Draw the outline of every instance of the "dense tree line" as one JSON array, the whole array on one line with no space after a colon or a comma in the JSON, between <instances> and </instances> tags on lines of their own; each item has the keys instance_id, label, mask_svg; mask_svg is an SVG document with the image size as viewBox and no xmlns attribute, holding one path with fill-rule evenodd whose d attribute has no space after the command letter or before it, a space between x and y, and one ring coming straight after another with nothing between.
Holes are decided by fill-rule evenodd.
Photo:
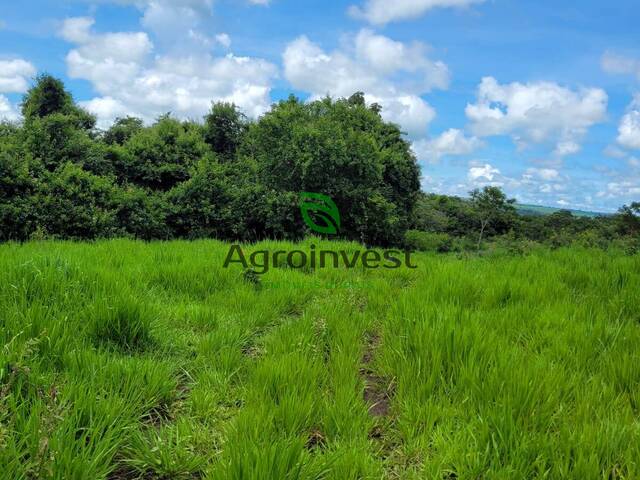
<instances>
[{"instance_id":1,"label":"dense tree line","mask_svg":"<svg viewBox=\"0 0 640 480\"><path fill-rule=\"evenodd\" d=\"M419 166L398 126L382 121L379 105L367 106L361 93L337 101L329 98L307 103L292 97L277 104L257 121L249 121L233 104L215 103L202 123L178 120L166 114L147 127L139 118L119 118L106 132L96 128L96 118L75 104L62 82L46 74L39 77L22 101L23 120L19 124L0 123L0 241L40 238L88 239L122 236L144 239L201 238L253 241L268 238L297 240L308 233L298 211L299 192L321 192L334 198L342 213L341 237L373 245L401 245L448 251L456 240L464 248L479 248L485 240L507 235L514 238L557 243L582 235L597 242L640 236L640 203L625 207L616 216L597 219L574 218L569 211L545 217L521 216L500 189L491 187L472 192L469 199L420 193Z\"/></svg>"},{"instance_id":2,"label":"dense tree line","mask_svg":"<svg viewBox=\"0 0 640 480\"><path fill-rule=\"evenodd\" d=\"M378 246L401 243L420 189L418 164L399 128L382 120L377 106L367 107L362 94L334 101L328 98L307 104L293 97L279 103L255 123L248 120L233 104L215 103L203 123L179 121L166 114L147 128L139 118L120 118L106 131L97 130L95 118L76 105L60 80L42 75L24 98L22 105L23 122L0 125L0 240L24 240L36 237L83 239L118 236L153 239L210 237L250 241L265 238L298 239L307 233L298 212L299 193L305 191L329 194L342 209L342 237Z\"/></svg>"}]
</instances>

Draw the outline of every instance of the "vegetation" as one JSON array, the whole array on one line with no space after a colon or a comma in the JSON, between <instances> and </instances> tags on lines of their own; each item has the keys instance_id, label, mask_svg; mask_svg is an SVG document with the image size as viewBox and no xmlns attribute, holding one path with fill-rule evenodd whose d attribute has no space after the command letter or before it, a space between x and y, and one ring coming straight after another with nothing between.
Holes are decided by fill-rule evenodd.
<instances>
[{"instance_id":1,"label":"vegetation","mask_svg":"<svg viewBox=\"0 0 640 480\"><path fill-rule=\"evenodd\" d=\"M61 82L47 75L39 77L23 101L24 121L19 125L4 124L0 128L0 241L35 238L92 239L128 236L143 239L194 238L208 237L248 240L271 238L298 239L305 235L304 225L295 215L300 191L322 192L333 197L343 210L342 237L375 245L400 244L410 222L411 213L419 192L419 171L415 158L397 126L383 122L377 106L367 107L361 94L341 100L326 99L306 104L293 97L276 105L257 122L249 122L233 104L214 104L202 123L182 122L165 115L147 128L139 118L119 118L108 131L97 131L94 118L75 104Z\"/></svg>"},{"instance_id":2,"label":"vegetation","mask_svg":"<svg viewBox=\"0 0 640 480\"><path fill-rule=\"evenodd\" d=\"M525 478L640 479L640 378L638 346L640 339L640 203L631 203L614 216L578 217L565 210L546 215L520 215L514 202L495 186L473 191L467 199L420 192L418 165L399 127L382 121L379 105L366 106L363 95L304 103L291 96L256 121L247 120L233 104L214 104L202 123L178 121L167 114L148 127L138 118L120 118L106 131L97 130L94 118L76 105L60 81L42 75L24 98L21 124L0 124L0 352L0 477L10 479L362 479ZM355 253L362 245L414 249L418 268L285 268L276 252L322 248ZM328 194L341 209L340 242L309 238L298 208L300 191ZM230 246L221 240L241 241L245 250L273 254L275 267L261 272L237 266L222 268Z\"/></svg>"},{"instance_id":3,"label":"vegetation","mask_svg":"<svg viewBox=\"0 0 640 480\"><path fill-rule=\"evenodd\" d=\"M308 232L297 212L299 193L307 191L331 196L342 213L341 238L375 246L409 247L430 250L478 250L508 234L510 241L546 243L555 247L579 240L605 248L618 241L634 247L640 234L638 203L622 208L618 216L577 217L565 209L546 216L520 210L496 186L474 191L465 199L420 193L418 163L398 126L382 121L379 105L366 106L362 93L342 100L325 99L305 104L293 96L277 104L258 121L250 121L231 103L215 103L202 123L178 121L167 114L148 127L139 118L120 118L106 131L97 130L94 118L75 104L60 80L43 74L23 99L23 123L0 125L0 241L47 238L86 240L121 237L149 240L212 238L223 240L256 241L266 239L301 240ZM417 236L436 238L437 233L446 246L433 248L432 242L416 241Z\"/></svg>"},{"instance_id":4,"label":"vegetation","mask_svg":"<svg viewBox=\"0 0 640 480\"><path fill-rule=\"evenodd\" d=\"M613 250L536 247L522 257L498 248L485 257L417 254L418 269L337 269L309 270L273 269L260 277L236 268L221 268L229 246L215 241L154 243L116 240L91 243L36 242L0 245L0 471L6 479L88 479L183 478L232 479L523 478L628 479L640 477L640 376L639 363L640 257ZM246 248L275 250L308 249L309 245L268 242ZM352 250L359 244L318 242L320 246Z\"/></svg>"},{"instance_id":5,"label":"vegetation","mask_svg":"<svg viewBox=\"0 0 640 480\"><path fill-rule=\"evenodd\" d=\"M430 234L447 235L454 238L453 250L459 251L488 249L494 244L503 245L508 242L515 248L522 249L534 243L543 244L554 248L576 244L589 247L608 248L622 248L631 253L640 251L640 204L636 203L621 208L618 214L598 217L576 216L569 210L560 210L548 215L519 214L514 201L507 198L498 187L487 187L471 192L469 199L421 193L413 212L413 230ZM420 249L414 241L409 239L406 246ZM404 237L416 236L416 232L410 231ZM425 247L426 252L434 249Z\"/></svg>"}]
</instances>

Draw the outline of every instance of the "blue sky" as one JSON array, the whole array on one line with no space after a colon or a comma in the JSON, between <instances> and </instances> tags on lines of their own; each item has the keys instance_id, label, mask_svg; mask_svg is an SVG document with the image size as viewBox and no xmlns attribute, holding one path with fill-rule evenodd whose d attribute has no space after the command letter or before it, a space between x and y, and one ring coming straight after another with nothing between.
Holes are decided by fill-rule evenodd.
<instances>
[{"instance_id":1,"label":"blue sky","mask_svg":"<svg viewBox=\"0 0 640 480\"><path fill-rule=\"evenodd\" d=\"M249 116L258 117L273 102L294 93L306 99L364 91L368 101L382 104L384 117L403 126L422 166L424 190L464 196L472 188L496 184L521 202L611 212L623 204L640 200L640 34L637 26L640 10L637 0L586 0L582 2L483 0L311 0L33 0L29 2L5 2L0 13L0 116L19 120L18 103L32 76L45 71L61 77L84 107L97 114L102 127L117 117L133 113L149 121L168 111L181 118L200 119L212 100L235 101Z\"/></svg>"}]
</instances>

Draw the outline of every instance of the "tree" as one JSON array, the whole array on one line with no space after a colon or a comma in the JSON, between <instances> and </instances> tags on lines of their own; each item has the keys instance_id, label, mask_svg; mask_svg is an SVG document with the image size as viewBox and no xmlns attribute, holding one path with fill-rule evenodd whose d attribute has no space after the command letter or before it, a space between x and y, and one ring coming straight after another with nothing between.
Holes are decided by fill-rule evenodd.
<instances>
[{"instance_id":1,"label":"tree","mask_svg":"<svg viewBox=\"0 0 640 480\"><path fill-rule=\"evenodd\" d=\"M181 238L229 238L232 228L233 212L229 207L231 200L229 192L228 181L223 167L213 160L201 160L193 176L170 191L167 196L170 212L167 218L168 225L174 235Z\"/></svg>"},{"instance_id":2,"label":"tree","mask_svg":"<svg viewBox=\"0 0 640 480\"><path fill-rule=\"evenodd\" d=\"M514 206L515 199L508 199L499 187L487 186L481 190L477 189L470 192L471 200L473 206L478 216L480 228L478 242L478 248L479 250L485 233L498 234L506 233L513 226L516 214L516 210Z\"/></svg>"},{"instance_id":3,"label":"tree","mask_svg":"<svg viewBox=\"0 0 640 480\"><path fill-rule=\"evenodd\" d=\"M234 104L230 103L219 102L213 104L210 113L205 117L204 132L204 137L205 141L218 156L223 160L229 160L234 159L238 148L240 145L247 130L248 123L246 117Z\"/></svg>"},{"instance_id":4,"label":"tree","mask_svg":"<svg viewBox=\"0 0 640 480\"><path fill-rule=\"evenodd\" d=\"M34 158L42 163L46 169L52 172L68 162L83 166L97 174L109 174L110 166L104 163L104 149L84 130L79 128L77 118L72 115L56 112L43 117L35 117L26 122L21 132L23 145L26 151Z\"/></svg>"},{"instance_id":5,"label":"tree","mask_svg":"<svg viewBox=\"0 0 640 480\"><path fill-rule=\"evenodd\" d=\"M0 241L15 240L25 240L35 228L34 203L32 197L37 185L31 160L20 148L17 128L7 124L0 124Z\"/></svg>"},{"instance_id":6,"label":"tree","mask_svg":"<svg viewBox=\"0 0 640 480\"><path fill-rule=\"evenodd\" d=\"M115 215L119 235L124 235L143 240L166 239L171 237L167 223L168 206L165 202L164 197L144 189L130 185L115 189Z\"/></svg>"},{"instance_id":7,"label":"tree","mask_svg":"<svg viewBox=\"0 0 640 480\"><path fill-rule=\"evenodd\" d=\"M83 170L78 166L68 162L54 173L46 173L35 198L38 209L38 224L47 233L54 236L67 239L92 239L110 237L117 234L116 207L116 192L113 183L107 178L97 176Z\"/></svg>"},{"instance_id":8,"label":"tree","mask_svg":"<svg viewBox=\"0 0 640 480\"><path fill-rule=\"evenodd\" d=\"M104 151L94 138L95 117L76 105L61 81L49 75L44 74L37 77L35 83L24 96L22 104L22 111L24 118L24 126L21 131L23 147L33 158L41 162L50 172L70 161L98 174L106 174L110 172L110 167L104 163Z\"/></svg>"},{"instance_id":9,"label":"tree","mask_svg":"<svg viewBox=\"0 0 640 480\"><path fill-rule=\"evenodd\" d=\"M341 231L342 237L378 245L399 244L410 222L410 214L416 201L419 190L419 170L409 145L395 126L384 122L378 113L364 105L364 100L356 96L350 99L333 101L329 98L305 104L294 97L281 102L250 128L240 154L252 158L257 166L257 180L269 190L295 194L305 191L323 193L331 197L341 209L343 220ZM299 232L289 232L294 237Z\"/></svg>"},{"instance_id":10,"label":"tree","mask_svg":"<svg viewBox=\"0 0 640 480\"><path fill-rule=\"evenodd\" d=\"M133 136L144 128L144 124L141 119L128 116L123 118L117 118L114 123L103 135L103 141L108 145L123 145Z\"/></svg>"},{"instance_id":11,"label":"tree","mask_svg":"<svg viewBox=\"0 0 640 480\"><path fill-rule=\"evenodd\" d=\"M166 115L159 118L155 124L148 128L141 129L132 135L125 143L121 149L110 149L111 155L117 155L117 160L119 167L118 175L122 181L132 183L141 187L157 191L168 191L180 183L188 180L199 161L207 155L209 150L202 137L200 125L188 122L181 122Z\"/></svg>"},{"instance_id":12,"label":"tree","mask_svg":"<svg viewBox=\"0 0 640 480\"><path fill-rule=\"evenodd\" d=\"M615 218L616 220L616 226L619 233L623 235L629 235L633 236L640 235L640 202L634 202L628 206L626 205L621 208Z\"/></svg>"},{"instance_id":13,"label":"tree","mask_svg":"<svg viewBox=\"0 0 640 480\"><path fill-rule=\"evenodd\" d=\"M43 74L38 76L35 83L24 96L22 104L22 114L27 122L37 118L44 118L50 115L57 114L67 115L73 117L78 128L89 130L95 128L96 118L84 110L76 106L70 93L66 90L62 81L47 74Z\"/></svg>"}]
</instances>

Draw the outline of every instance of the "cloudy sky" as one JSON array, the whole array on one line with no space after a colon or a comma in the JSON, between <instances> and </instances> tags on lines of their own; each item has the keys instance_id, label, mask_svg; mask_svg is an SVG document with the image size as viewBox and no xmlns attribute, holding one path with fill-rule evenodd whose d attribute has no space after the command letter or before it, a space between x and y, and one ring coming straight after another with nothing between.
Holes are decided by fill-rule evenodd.
<instances>
[{"instance_id":1,"label":"cloudy sky","mask_svg":"<svg viewBox=\"0 0 640 480\"><path fill-rule=\"evenodd\" d=\"M25 2L4 2L0 14L0 117L16 119L20 99L36 72L48 72L63 78L80 103L98 116L101 127L119 116L136 115L150 121L166 111L182 118L200 119L213 100L233 101L255 119L271 104L293 93L305 99L365 92L368 101L382 104L384 118L402 125L421 164L424 190L461 195L478 186L499 185L521 202L610 212L640 197L640 28L640 3L636 0L562 2L555 0L34 0Z\"/></svg>"}]
</instances>

